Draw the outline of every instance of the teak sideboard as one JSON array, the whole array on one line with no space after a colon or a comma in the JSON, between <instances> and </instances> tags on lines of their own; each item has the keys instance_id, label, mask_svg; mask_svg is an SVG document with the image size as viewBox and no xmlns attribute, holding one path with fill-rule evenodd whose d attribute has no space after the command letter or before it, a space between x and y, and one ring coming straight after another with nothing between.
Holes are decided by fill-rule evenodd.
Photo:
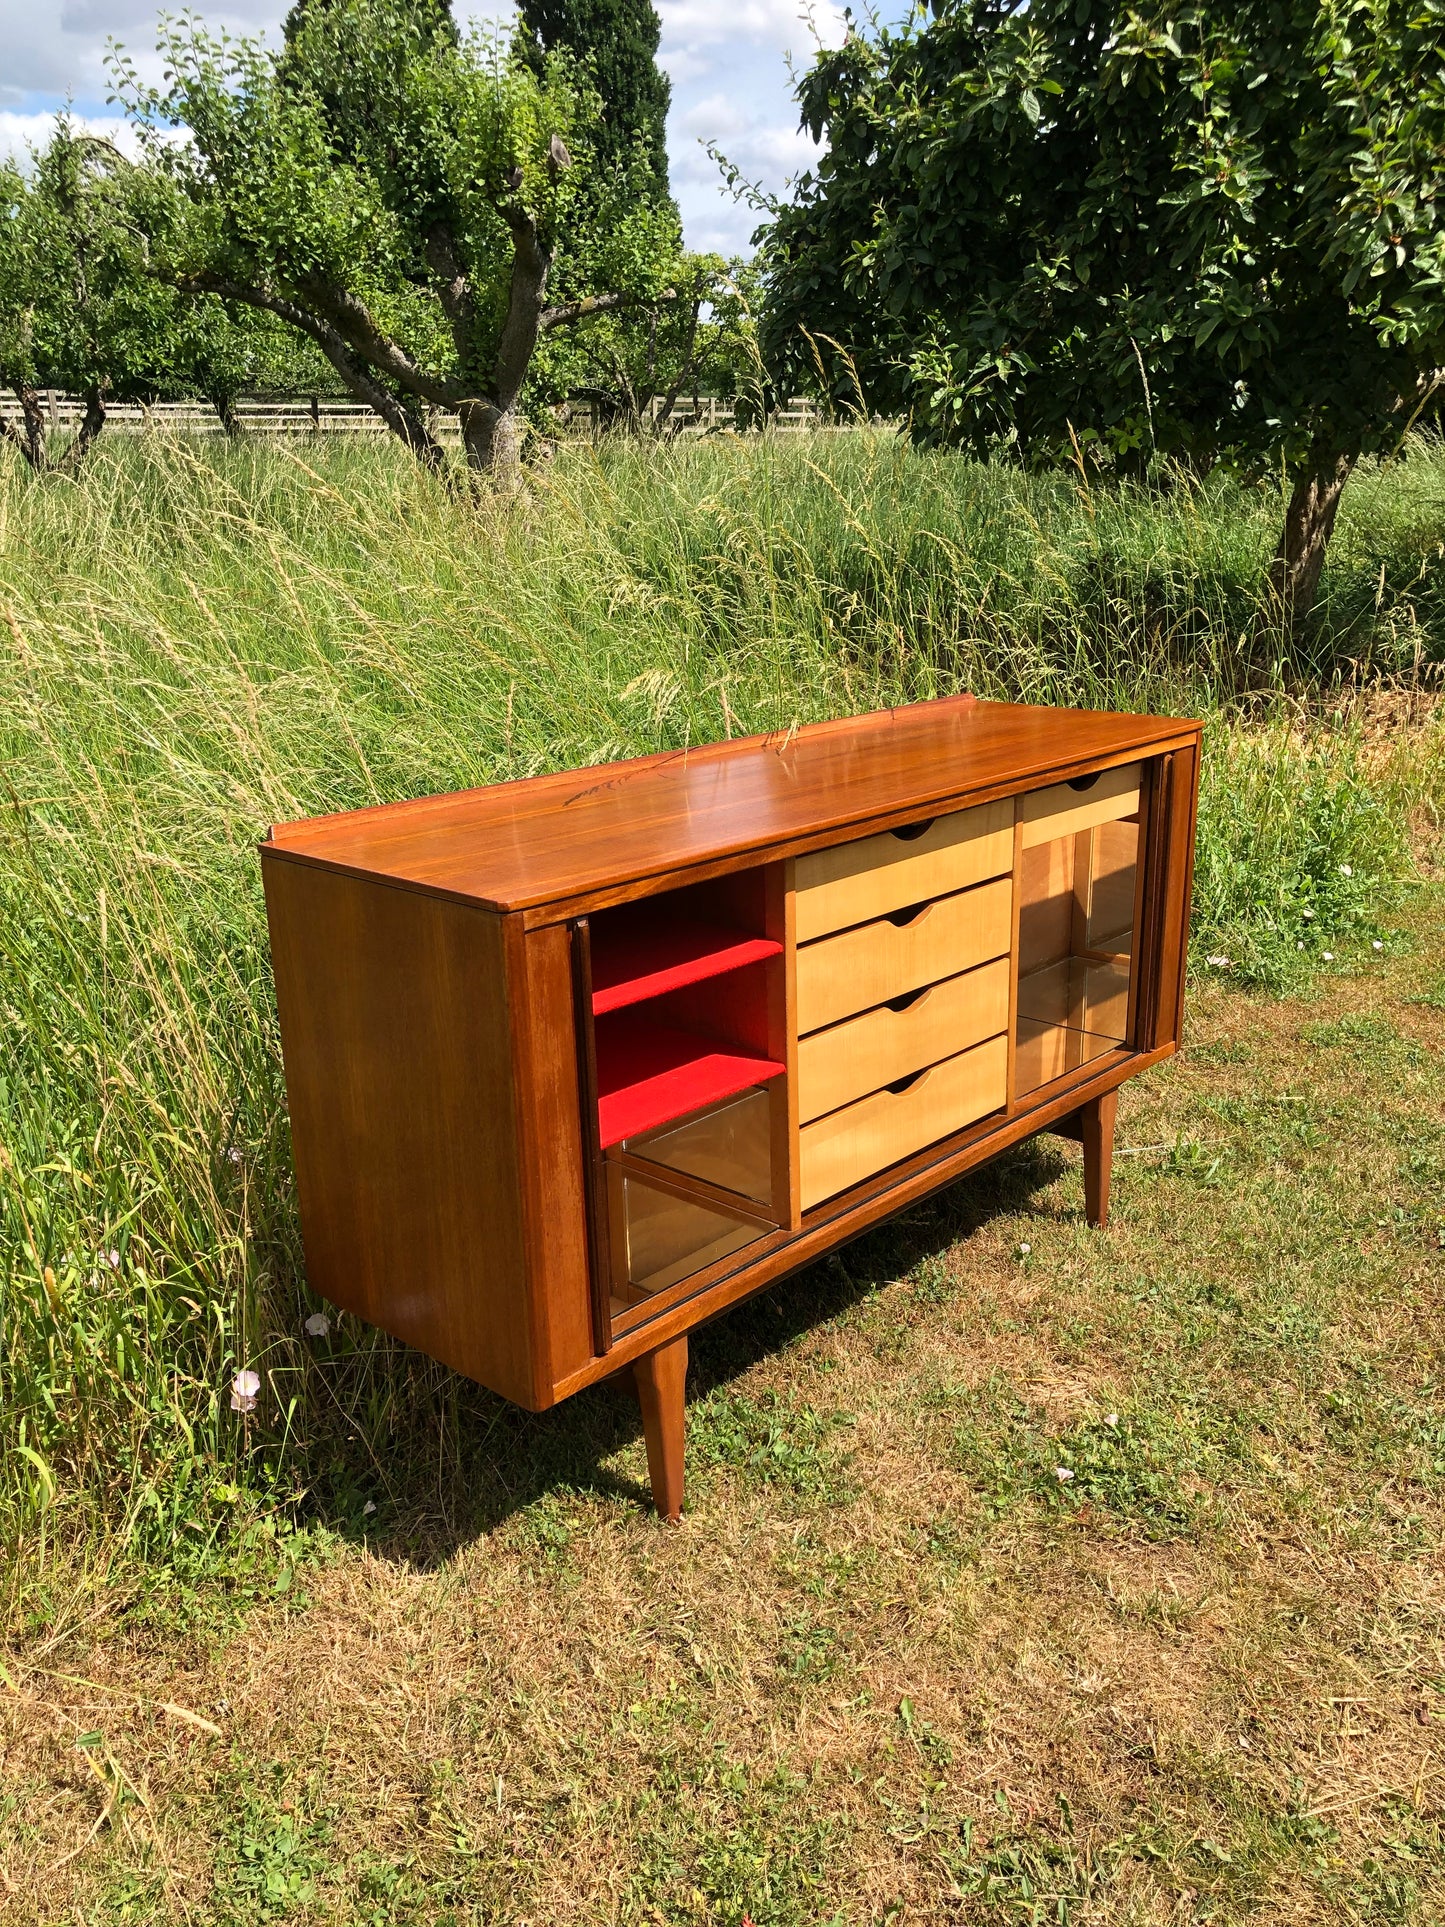
<instances>
[{"instance_id":1,"label":"teak sideboard","mask_svg":"<svg viewBox=\"0 0 1445 1927\"><path fill-rule=\"evenodd\" d=\"M1082 1139L1088 1219L1106 1221L1117 1086L1176 1050L1180 1036L1201 728L1191 721L980 702L965 696L631 761L273 827L262 855L308 1278L319 1293L525 1407L539 1411L627 1365L637 1376L654 1498L666 1517L681 1511L686 1335L696 1326L1033 1133L1052 1129Z\"/></svg>"}]
</instances>

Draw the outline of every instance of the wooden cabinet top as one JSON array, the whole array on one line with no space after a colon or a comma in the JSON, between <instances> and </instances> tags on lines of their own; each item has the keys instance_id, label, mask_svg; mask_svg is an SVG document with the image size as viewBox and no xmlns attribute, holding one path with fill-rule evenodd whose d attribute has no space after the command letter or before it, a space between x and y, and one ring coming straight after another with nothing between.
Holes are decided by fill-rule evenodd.
<instances>
[{"instance_id":1,"label":"wooden cabinet top","mask_svg":"<svg viewBox=\"0 0 1445 1927\"><path fill-rule=\"evenodd\" d=\"M1193 740L1201 725L1178 719L986 702L964 695L743 739L274 826L266 854L369 877L502 911L534 909L604 889L685 875L698 865L764 851L782 854L835 838L839 829L886 820L902 822L948 803L987 799Z\"/></svg>"}]
</instances>

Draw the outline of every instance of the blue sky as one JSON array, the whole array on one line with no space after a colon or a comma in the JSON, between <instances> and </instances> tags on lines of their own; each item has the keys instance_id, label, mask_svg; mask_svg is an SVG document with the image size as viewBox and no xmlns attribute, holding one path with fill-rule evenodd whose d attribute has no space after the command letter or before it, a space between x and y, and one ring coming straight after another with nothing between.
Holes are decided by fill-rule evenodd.
<instances>
[{"instance_id":1,"label":"blue sky","mask_svg":"<svg viewBox=\"0 0 1445 1927\"><path fill-rule=\"evenodd\" d=\"M811 160L813 149L797 126L787 60L806 66L818 35L832 45L843 37L842 6L833 0L656 0L663 27L660 56L674 83L668 138L672 181L691 247L743 252L757 217L726 194L700 143L714 139L747 177L776 192ZM19 152L44 136L49 115L70 96L79 114L106 123L104 53L108 36L121 41L146 71L158 0L0 0L0 148ZM289 0L192 0L195 9L212 25L243 33L277 32ZM484 9L493 18L506 13L500 5Z\"/></svg>"}]
</instances>

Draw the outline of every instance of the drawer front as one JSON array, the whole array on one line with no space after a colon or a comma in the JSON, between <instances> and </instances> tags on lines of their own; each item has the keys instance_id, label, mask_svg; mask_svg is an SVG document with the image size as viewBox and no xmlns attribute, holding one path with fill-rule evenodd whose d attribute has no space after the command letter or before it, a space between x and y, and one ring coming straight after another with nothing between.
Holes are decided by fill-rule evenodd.
<instances>
[{"instance_id":1,"label":"drawer front","mask_svg":"<svg viewBox=\"0 0 1445 1927\"><path fill-rule=\"evenodd\" d=\"M886 832L812 853L797 860L795 867L796 941L803 942L882 916L894 910L1007 874L1012 868L1014 801L1012 797L934 819L920 835Z\"/></svg>"},{"instance_id":2,"label":"drawer front","mask_svg":"<svg viewBox=\"0 0 1445 1927\"><path fill-rule=\"evenodd\" d=\"M1007 1029L1009 1009L1009 959L1003 957L925 989L901 1011L885 1006L800 1040L797 1069L800 1122L808 1122L929 1065L935 1064Z\"/></svg>"},{"instance_id":3,"label":"drawer front","mask_svg":"<svg viewBox=\"0 0 1445 1927\"><path fill-rule=\"evenodd\" d=\"M1007 953L1011 936L1012 878L1006 876L956 895L929 902L905 925L884 918L798 948L796 961L796 1011L799 1036Z\"/></svg>"},{"instance_id":4,"label":"drawer front","mask_svg":"<svg viewBox=\"0 0 1445 1927\"><path fill-rule=\"evenodd\" d=\"M842 1191L1005 1105L1007 1080L1007 1040L998 1036L927 1070L901 1092L881 1090L802 1128L800 1135L801 1204L805 1209Z\"/></svg>"},{"instance_id":5,"label":"drawer front","mask_svg":"<svg viewBox=\"0 0 1445 1927\"><path fill-rule=\"evenodd\" d=\"M1139 807L1143 765L1137 763L1103 772L1087 789L1077 790L1066 783L1026 794L1017 799L1018 815L1025 849L1135 814Z\"/></svg>"}]
</instances>

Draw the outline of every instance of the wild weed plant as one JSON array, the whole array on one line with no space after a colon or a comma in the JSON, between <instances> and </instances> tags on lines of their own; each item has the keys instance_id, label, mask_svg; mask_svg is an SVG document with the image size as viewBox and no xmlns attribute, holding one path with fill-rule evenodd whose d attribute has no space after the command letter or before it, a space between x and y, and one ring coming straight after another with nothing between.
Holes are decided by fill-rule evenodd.
<instances>
[{"instance_id":1,"label":"wild weed plant","mask_svg":"<svg viewBox=\"0 0 1445 1927\"><path fill-rule=\"evenodd\" d=\"M51 1612L76 1571L184 1585L267 1499L317 1493L332 1518L354 1504L338 1439L357 1437L383 1458L416 1431L434 1452L455 1448L460 1382L348 1320L313 1338L300 1255L256 844L273 821L698 742L967 689L983 697L1204 715L1208 722L1196 903L1196 952L1273 989L1300 984L1319 962L1381 941L1387 895L1408 874L1407 820L1440 809L1439 726L1397 749L1370 738L1362 688L1428 689L1445 651L1445 453L1422 441L1403 462L1352 481L1315 630L1292 656L1263 641L1256 593L1279 502L1220 480L1117 492L911 450L887 434L857 432L657 448L565 449L515 503L458 502L384 447L353 443L226 447L157 438L106 445L77 480L38 485L0 461L0 1010L0 1521L12 1611ZM232 1410L231 1384L242 1366L261 1376L256 1410Z\"/></svg>"}]
</instances>

